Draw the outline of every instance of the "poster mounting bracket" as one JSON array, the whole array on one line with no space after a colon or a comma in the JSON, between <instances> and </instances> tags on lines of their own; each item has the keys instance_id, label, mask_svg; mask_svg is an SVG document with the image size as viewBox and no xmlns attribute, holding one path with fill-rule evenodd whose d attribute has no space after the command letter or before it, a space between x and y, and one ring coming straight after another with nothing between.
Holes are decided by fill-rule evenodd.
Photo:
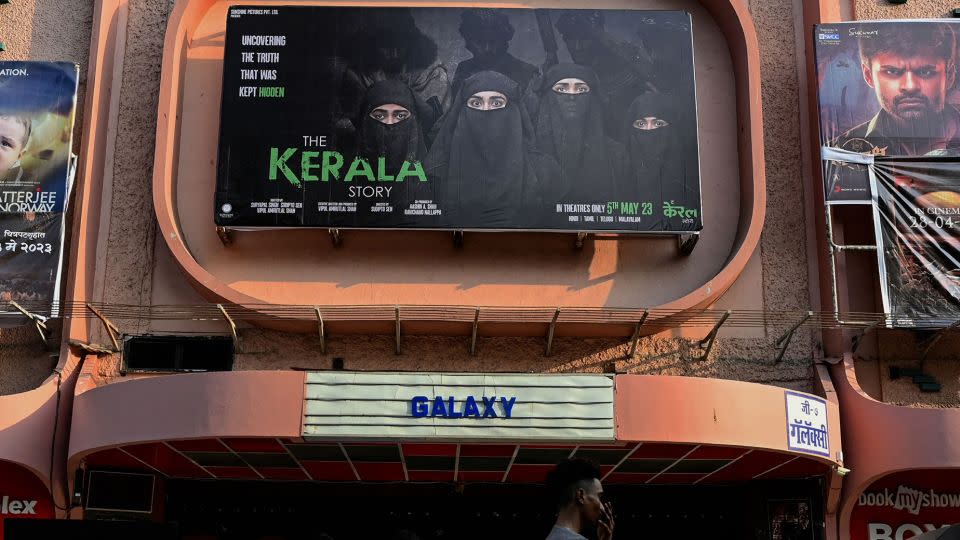
<instances>
[{"instance_id":1,"label":"poster mounting bracket","mask_svg":"<svg viewBox=\"0 0 960 540\"><path fill-rule=\"evenodd\" d=\"M463 247L464 241L464 230L453 230L453 244L455 248L459 248Z\"/></svg>"},{"instance_id":2,"label":"poster mounting bracket","mask_svg":"<svg viewBox=\"0 0 960 540\"><path fill-rule=\"evenodd\" d=\"M960 320L959 320L941 329L935 331L933 335L926 339L918 343L918 348L922 348L921 359L921 363L925 362L928 355L942 338L947 333L956 330L960 327Z\"/></svg>"},{"instance_id":3,"label":"poster mounting bracket","mask_svg":"<svg viewBox=\"0 0 960 540\"><path fill-rule=\"evenodd\" d=\"M867 334L879 327L884 321L876 321L866 326L856 335L852 339L852 343L851 354L855 354L859 347L862 343Z\"/></svg>"},{"instance_id":4,"label":"poster mounting bracket","mask_svg":"<svg viewBox=\"0 0 960 540\"><path fill-rule=\"evenodd\" d=\"M546 341L546 346L544 356L549 357L551 354L552 348L552 344L558 319L561 311L561 307L557 307L549 326Z\"/></svg>"},{"instance_id":5,"label":"poster mounting bracket","mask_svg":"<svg viewBox=\"0 0 960 540\"><path fill-rule=\"evenodd\" d=\"M779 364L791 342L792 338L796 331L814 315L813 311L807 311L803 318L796 323L781 337L775 343L778 349L777 355L774 361L774 364Z\"/></svg>"},{"instance_id":6,"label":"poster mounting bracket","mask_svg":"<svg viewBox=\"0 0 960 540\"><path fill-rule=\"evenodd\" d=\"M476 356L477 352L476 351L480 313L480 307L476 307L474 320L472 328L472 334L470 348L470 352L471 356Z\"/></svg>"},{"instance_id":7,"label":"poster mounting bracket","mask_svg":"<svg viewBox=\"0 0 960 540\"><path fill-rule=\"evenodd\" d=\"M328 230L331 242L334 247L340 247L342 244L342 239L339 228L332 228Z\"/></svg>"},{"instance_id":8,"label":"poster mounting bracket","mask_svg":"<svg viewBox=\"0 0 960 540\"><path fill-rule=\"evenodd\" d=\"M588 235L588 233L584 232L578 232L575 240L574 247L578 250L583 248L584 242Z\"/></svg>"},{"instance_id":9,"label":"poster mounting bracket","mask_svg":"<svg viewBox=\"0 0 960 540\"><path fill-rule=\"evenodd\" d=\"M402 355L401 344L401 328L400 324L401 319L400 314L400 307L395 305L395 355Z\"/></svg>"},{"instance_id":10,"label":"poster mounting bracket","mask_svg":"<svg viewBox=\"0 0 960 540\"><path fill-rule=\"evenodd\" d=\"M48 332L44 317L31 313L21 306L16 302L11 300L9 304L20 312L33 322L41 338L43 344L45 348L49 349Z\"/></svg>"},{"instance_id":11,"label":"poster mounting bracket","mask_svg":"<svg viewBox=\"0 0 960 540\"><path fill-rule=\"evenodd\" d=\"M236 324L232 318L225 309L221 303L216 305L230 326L232 339L236 353L242 351Z\"/></svg>"},{"instance_id":12,"label":"poster mounting bracket","mask_svg":"<svg viewBox=\"0 0 960 540\"><path fill-rule=\"evenodd\" d=\"M732 314L732 310L726 310L710 332L701 340L694 345L704 352L699 356L692 359L698 361L706 360L710 353L714 344L720 328Z\"/></svg>"},{"instance_id":13,"label":"poster mounting bracket","mask_svg":"<svg viewBox=\"0 0 960 540\"><path fill-rule=\"evenodd\" d=\"M677 236L679 254L683 256L687 256L691 255L699 240L699 234L681 234Z\"/></svg>"},{"instance_id":14,"label":"poster mounting bracket","mask_svg":"<svg viewBox=\"0 0 960 540\"><path fill-rule=\"evenodd\" d=\"M119 333L119 329L98 310L89 303L85 305L101 322L107 331L115 352L120 352L121 350L117 337Z\"/></svg>"},{"instance_id":15,"label":"poster mounting bracket","mask_svg":"<svg viewBox=\"0 0 960 540\"><path fill-rule=\"evenodd\" d=\"M626 358L631 358L635 355L640 337L640 332L649 314L649 310L644 310L640 319L635 325L634 331L630 340L630 347Z\"/></svg>"},{"instance_id":16,"label":"poster mounting bracket","mask_svg":"<svg viewBox=\"0 0 960 540\"><path fill-rule=\"evenodd\" d=\"M216 226L216 232L222 244L225 246L231 245L233 242L232 235L232 231L226 227L220 226Z\"/></svg>"},{"instance_id":17,"label":"poster mounting bracket","mask_svg":"<svg viewBox=\"0 0 960 540\"><path fill-rule=\"evenodd\" d=\"M318 327L318 331L320 342L320 350L321 354L326 354L325 335L324 321L321 312L320 308L315 306L314 308L317 319Z\"/></svg>"}]
</instances>

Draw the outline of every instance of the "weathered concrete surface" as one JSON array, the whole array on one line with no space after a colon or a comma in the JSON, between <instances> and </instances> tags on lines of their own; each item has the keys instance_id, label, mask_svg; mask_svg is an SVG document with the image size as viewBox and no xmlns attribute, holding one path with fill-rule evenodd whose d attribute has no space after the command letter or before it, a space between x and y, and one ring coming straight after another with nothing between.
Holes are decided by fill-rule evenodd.
<instances>
[{"instance_id":1,"label":"weathered concrete surface","mask_svg":"<svg viewBox=\"0 0 960 540\"><path fill-rule=\"evenodd\" d=\"M178 302L203 303L199 296L181 286L182 276L163 261L164 244L155 242L155 221L151 198L152 163L163 36L170 7L170 0L132 0L129 5L115 158L111 182L110 225L105 234L109 247L103 272L102 302L147 305L157 289L177 289ZM805 231L800 147L796 37L792 0L751 0L750 5L761 42L768 193L768 217L761 245L763 310L810 310L805 239L796 232ZM412 337L404 338L405 355L393 356L391 337L330 337L330 354L323 358L315 353L317 345L312 337L245 329L243 338L250 349L237 358L238 369L306 367L328 367L331 356L345 356L348 369L435 369L473 371L571 371L596 370L627 352L625 346L615 341L557 339L553 358L542 358L543 339L481 339L478 358L467 355L465 339ZM774 341L784 329L770 327L763 338L727 338L738 334L735 329L722 330L709 360L693 361L689 343L678 339L644 339L634 359L616 361L617 370L647 374L673 374L737 379L801 389L811 388L811 360L816 350L813 332L803 330L797 333L783 363L773 367ZM39 12L66 3L48 0L13 4L15 11L28 13L31 20ZM176 330L169 325L153 326L141 322L121 321L123 331ZM89 39L89 2L83 2L87 18L69 23ZM23 32L33 40L52 31L30 29ZM45 19L59 23L70 10L63 9ZM104 359L101 374L109 378L111 360ZM185 322L180 330L197 330Z\"/></svg>"},{"instance_id":2,"label":"weathered concrete surface","mask_svg":"<svg viewBox=\"0 0 960 540\"><path fill-rule=\"evenodd\" d=\"M140 305L149 303L153 266L154 240L156 224L152 203L152 177L157 108L163 42L170 5L168 0L131 0L129 4L118 125L112 181L112 201L109 231L106 238L109 249L103 273L104 288L101 302ZM138 325L134 331L142 331L144 326Z\"/></svg>"},{"instance_id":3,"label":"weathered concrete surface","mask_svg":"<svg viewBox=\"0 0 960 540\"><path fill-rule=\"evenodd\" d=\"M812 391L812 369L808 360L787 361L775 367L763 344L737 339L739 348L731 349L729 343L718 343L708 360L695 360L700 353L683 340L644 340L637 355L631 359L625 358L629 348L622 340L555 338L551 357L544 357L545 340L538 338L478 338L478 356L470 356L468 337L408 336L402 337L402 355L394 355L394 338L390 336L327 336L327 354L320 354L319 338L311 335L293 334L245 328L241 333L242 352L236 356L234 370L331 369L333 358L343 357L346 370L484 372L601 372L613 362L616 371L652 375L676 375L732 379L776 385L803 391ZM100 383L108 383L120 376L120 357L116 355L100 359L96 373Z\"/></svg>"},{"instance_id":4,"label":"weathered concrete surface","mask_svg":"<svg viewBox=\"0 0 960 540\"><path fill-rule=\"evenodd\" d=\"M45 348L33 324L23 326L0 329L0 395L8 395L27 391L35 388L51 375L57 362L58 354ZM52 319L47 325L50 332L49 343L58 343L60 338L60 322Z\"/></svg>"}]
</instances>

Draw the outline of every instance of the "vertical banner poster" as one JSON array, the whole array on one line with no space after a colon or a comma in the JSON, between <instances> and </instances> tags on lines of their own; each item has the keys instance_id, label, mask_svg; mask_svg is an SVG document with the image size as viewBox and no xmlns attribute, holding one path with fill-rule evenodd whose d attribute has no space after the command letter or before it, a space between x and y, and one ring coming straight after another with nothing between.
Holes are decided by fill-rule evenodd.
<instances>
[{"instance_id":1,"label":"vertical banner poster","mask_svg":"<svg viewBox=\"0 0 960 540\"><path fill-rule=\"evenodd\" d=\"M223 79L217 187L214 211L216 225L238 227L321 227L383 229L536 230L634 232L697 232L702 228L691 16L681 11L264 6L228 9Z\"/></svg>"},{"instance_id":2,"label":"vertical banner poster","mask_svg":"<svg viewBox=\"0 0 960 540\"><path fill-rule=\"evenodd\" d=\"M904 157L933 156L960 156L960 92L957 88L957 37L960 32L960 21L932 20L838 23L817 25L814 37L817 66L821 147L871 156ZM823 172L825 195L828 203L870 203L868 166L848 161L824 151Z\"/></svg>"},{"instance_id":3,"label":"vertical banner poster","mask_svg":"<svg viewBox=\"0 0 960 540\"><path fill-rule=\"evenodd\" d=\"M892 314L894 326L941 327L960 320L960 161L943 158L878 160L871 166L874 196L874 220L877 242L881 289L885 312Z\"/></svg>"},{"instance_id":4,"label":"vertical banner poster","mask_svg":"<svg viewBox=\"0 0 960 540\"><path fill-rule=\"evenodd\" d=\"M0 236L0 305L14 300L35 314L56 317L60 283L65 210L72 170L71 149L79 67L72 63L0 61Z\"/></svg>"}]
</instances>

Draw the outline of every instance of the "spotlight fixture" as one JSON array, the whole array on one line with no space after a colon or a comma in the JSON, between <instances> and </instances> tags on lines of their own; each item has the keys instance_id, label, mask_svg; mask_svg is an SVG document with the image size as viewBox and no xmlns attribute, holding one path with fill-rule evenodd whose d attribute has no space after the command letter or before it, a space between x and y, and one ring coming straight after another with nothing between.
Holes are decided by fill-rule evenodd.
<instances>
[{"instance_id":1,"label":"spotlight fixture","mask_svg":"<svg viewBox=\"0 0 960 540\"><path fill-rule=\"evenodd\" d=\"M886 0L891 4L903 4L907 3L908 0Z\"/></svg>"},{"instance_id":2,"label":"spotlight fixture","mask_svg":"<svg viewBox=\"0 0 960 540\"><path fill-rule=\"evenodd\" d=\"M332 360L332 370L337 371L344 371L344 357L334 357Z\"/></svg>"},{"instance_id":3,"label":"spotlight fixture","mask_svg":"<svg viewBox=\"0 0 960 540\"><path fill-rule=\"evenodd\" d=\"M952 17L956 18L960 18L960 8L954 8L951 12Z\"/></svg>"}]
</instances>

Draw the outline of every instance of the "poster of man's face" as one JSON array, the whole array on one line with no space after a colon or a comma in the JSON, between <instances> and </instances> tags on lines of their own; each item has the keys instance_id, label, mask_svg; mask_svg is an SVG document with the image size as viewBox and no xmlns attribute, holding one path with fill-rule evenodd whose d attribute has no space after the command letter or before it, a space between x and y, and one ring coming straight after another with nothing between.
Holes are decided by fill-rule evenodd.
<instances>
[{"instance_id":1,"label":"poster of man's face","mask_svg":"<svg viewBox=\"0 0 960 540\"><path fill-rule=\"evenodd\" d=\"M227 15L215 221L220 226L599 231L630 232L696 232L702 228L691 15L677 11L447 8L235 7Z\"/></svg>"},{"instance_id":2,"label":"poster of man's face","mask_svg":"<svg viewBox=\"0 0 960 540\"><path fill-rule=\"evenodd\" d=\"M846 23L818 25L815 30L821 136L821 145L870 156L905 157L934 156L960 156L960 94L957 90L957 39L960 23L949 21L891 21L887 22ZM828 202L868 203L870 199L867 167L847 159L824 160L825 191Z\"/></svg>"},{"instance_id":3,"label":"poster of man's face","mask_svg":"<svg viewBox=\"0 0 960 540\"><path fill-rule=\"evenodd\" d=\"M78 70L76 64L48 62L0 62L0 302L5 306L13 301L36 313L55 316L60 279L63 219L67 194Z\"/></svg>"}]
</instances>

